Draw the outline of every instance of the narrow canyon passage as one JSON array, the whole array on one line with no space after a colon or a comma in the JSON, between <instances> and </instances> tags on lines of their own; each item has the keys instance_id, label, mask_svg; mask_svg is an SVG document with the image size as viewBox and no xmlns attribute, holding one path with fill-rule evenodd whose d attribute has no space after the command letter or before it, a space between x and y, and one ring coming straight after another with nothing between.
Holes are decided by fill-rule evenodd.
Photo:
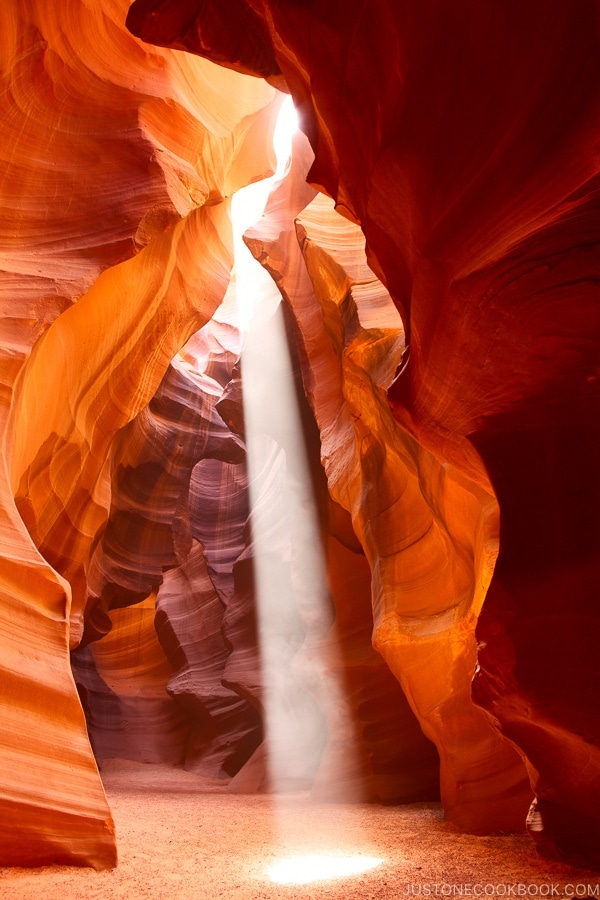
<instances>
[{"instance_id":1,"label":"narrow canyon passage","mask_svg":"<svg viewBox=\"0 0 600 900\"><path fill-rule=\"evenodd\" d=\"M401 896L408 884L514 884L583 883L581 873L600 871L600 670L597 664L600 568L600 194L600 0L479 3L430 0L3 0L0 9L0 814L1 896L72 891L75 896L310 896L311 887L273 885L265 867L298 850L353 856L364 871L322 883L322 891L343 896ZM279 152L282 122L298 119Z\"/></svg>"}]
</instances>

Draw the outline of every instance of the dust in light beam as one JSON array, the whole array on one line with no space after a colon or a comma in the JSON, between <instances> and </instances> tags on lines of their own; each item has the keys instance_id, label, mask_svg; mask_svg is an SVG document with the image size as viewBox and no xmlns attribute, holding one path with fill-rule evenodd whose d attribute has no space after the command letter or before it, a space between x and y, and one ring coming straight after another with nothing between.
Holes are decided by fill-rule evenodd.
<instances>
[{"instance_id":1,"label":"dust in light beam","mask_svg":"<svg viewBox=\"0 0 600 900\"><path fill-rule=\"evenodd\" d=\"M269 879L280 884L303 884L318 880L354 876L381 864L381 858L354 854L355 847L340 846L339 838L329 853L314 854L314 836L303 835L297 830L293 806L283 793L307 787L319 766L326 733L322 713L311 695L299 685L296 676L300 656L303 666L313 666L308 681L318 685L319 695L334 712L336 733L345 735L345 758L351 771L356 754L354 725L345 694L336 672L342 669L334 658L336 641L328 640L328 657L320 656L319 641L312 641L309 660L302 652L307 618L320 623L321 635L335 627L321 536L321 525L314 495L278 288L263 267L253 258L243 241L243 233L262 217L272 185L283 177L289 164L293 134L297 128L297 116L290 99L284 100L274 136L278 162L276 175L238 191L232 200L238 328L245 333L241 367L259 637L261 658L267 762L278 836L282 849L292 846L302 855L281 859L268 868Z\"/></svg>"}]
</instances>

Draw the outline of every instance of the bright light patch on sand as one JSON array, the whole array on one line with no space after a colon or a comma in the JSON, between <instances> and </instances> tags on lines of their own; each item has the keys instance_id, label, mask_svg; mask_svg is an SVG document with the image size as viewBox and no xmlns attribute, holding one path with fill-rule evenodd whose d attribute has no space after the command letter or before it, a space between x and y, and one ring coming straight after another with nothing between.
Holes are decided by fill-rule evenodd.
<instances>
[{"instance_id":1,"label":"bright light patch on sand","mask_svg":"<svg viewBox=\"0 0 600 900\"><path fill-rule=\"evenodd\" d=\"M310 855L306 856L298 856L282 859L268 867L267 871L271 881L278 884L306 884L317 881L346 877L363 873L374 868L384 862L380 858L360 856L343 856Z\"/></svg>"}]
</instances>

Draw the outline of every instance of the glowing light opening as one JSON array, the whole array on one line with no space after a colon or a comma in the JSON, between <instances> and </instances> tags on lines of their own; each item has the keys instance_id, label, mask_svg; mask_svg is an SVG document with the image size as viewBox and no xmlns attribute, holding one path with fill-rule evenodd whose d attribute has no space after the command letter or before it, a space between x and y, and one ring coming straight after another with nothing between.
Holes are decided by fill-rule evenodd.
<instances>
[{"instance_id":1,"label":"glowing light opening","mask_svg":"<svg viewBox=\"0 0 600 900\"><path fill-rule=\"evenodd\" d=\"M361 874L374 868L382 863L384 859L357 855L351 856L307 855L284 858L269 866L267 872L271 881L278 884L306 884L318 881L351 876Z\"/></svg>"},{"instance_id":2,"label":"glowing light opening","mask_svg":"<svg viewBox=\"0 0 600 900\"><path fill-rule=\"evenodd\" d=\"M275 184L285 176L290 164L293 137L298 128L298 116L289 95L282 102L273 136L273 146L277 161L276 171L272 176L246 186L235 193L232 198L231 209L234 243L234 279L237 285L238 328L245 334L256 322L256 315L268 318L272 315L274 303L278 305L280 298L278 291L274 288L270 277L253 257L243 241L243 233L259 221L264 212L269 195ZM264 301L270 295L271 301Z\"/></svg>"},{"instance_id":3,"label":"glowing light opening","mask_svg":"<svg viewBox=\"0 0 600 900\"><path fill-rule=\"evenodd\" d=\"M290 159L291 151L291 144L293 136L299 127L299 123L298 114L293 104L291 96L287 96L284 100L278 117L273 139L273 143L278 163L274 178L280 178L284 175Z\"/></svg>"}]
</instances>

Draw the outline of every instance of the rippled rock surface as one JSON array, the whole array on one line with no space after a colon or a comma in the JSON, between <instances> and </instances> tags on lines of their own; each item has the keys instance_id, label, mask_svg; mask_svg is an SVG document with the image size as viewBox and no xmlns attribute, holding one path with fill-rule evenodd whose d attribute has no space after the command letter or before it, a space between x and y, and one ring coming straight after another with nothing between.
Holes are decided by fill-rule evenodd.
<instances>
[{"instance_id":1,"label":"rippled rock surface","mask_svg":"<svg viewBox=\"0 0 600 900\"><path fill-rule=\"evenodd\" d=\"M136 0L129 15L130 28L155 43L183 47L239 70L288 83L316 155L307 179L334 198L340 210L363 228L370 265L384 282L403 318L408 350L389 396L394 418L407 437L361 442L361 493L348 487L344 506L366 525L361 535L374 573L375 642L404 684L417 673L404 654L407 619L429 617L431 633L421 637L446 647L448 663L430 660L434 676L423 675L412 705L423 709L442 742L461 741L464 709L497 749L468 761L480 738L465 746L470 777L458 783L454 806L463 823L493 828L524 812L518 754L524 759L537 800L530 819L531 833L544 851L600 865L598 673L592 645L597 631L599 449L598 182L598 2L497 7L399 2L305 4L244 0L236 25L221 29L222 7L209 0L197 16L194 3ZM377 514L377 478L391 479L395 454L406 457L408 507L391 488L382 515ZM440 692L453 696L450 708L430 706L424 681L433 677ZM499 554L494 567L492 509L485 497L494 497L499 509ZM411 583L407 599L393 599L393 584ZM403 525L404 511L416 503L421 513ZM492 781L480 768L485 757L497 772ZM472 693L481 713L469 703L470 674L476 670ZM372 397L356 414L373 413ZM464 659L459 684L450 675ZM360 408L361 387L356 383L352 395ZM518 750L499 744L498 731Z\"/></svg>"},{"instance_id":2,"label":"rippled rock surface","mask_svg":"<svg viewBox=\"0 0 600 900\"><path fill-rule=\"evenodd\" d=\"M69 648L76 648L84 632L86 606L111 579L97 577L106 565L89 569L111 511L111 463L114 440L152 401L176 352L209 319L226 292L232 263L232 240L227 198L240 186L271 171L274 162L269 135L278 108L273 88L254 79L244 79L197 58L146 46L125 29L127 3L19 3L10 1L0 11L3 144L0 153L0 281L2 297L2 431L4 436L0 520L2 534L0 692L0 863L30 865L63 862L104 866L116 863L114 831L69 665ZM145 600L148 584L135 585L136 601ZM139 491L131 486L132 505L140 501Z\"/></svg>"},{"instance_id":3,"label":"rippled rock surface","mask_svg":"<svg viewBox=\"0 0 600 900\"><path fill-rule=\"evenodd\" d=\"M0 296L0 337L0 865L116 864L114 829L95 762L117 757L182 766L238 791L273 790L263 716L271 684L261 661L256 595L259 570L258 528L268 522L266 559L293 627L281 670L286 698L312 712L312 725L291 735L297 754L288 783L322 797L398 802L436 797L439 774L446 817L462 828L483 833L526 826L544 853L600 865L597 638L600 319L598 312L598 7L595 0L499 5L377 0L373 3L159 0L67 0L57 8L44 0L5 0L0 11ZM245 241L272 279L261 301L266 309L280 291L302 426L301 440L267 402L259 410L261 463L249 477L244 410L244 342L236 322L231 195L275 169L272 135L282 99L274 87L290 89L303 119L292 168ZM301 494L291 446L303 439L316 501L316 524L286 501ZM282 377L265 323L249 357L268 395ZM314 537L323 558L324 585L318 586L304 551Z\"/></svg>"}]
</instances>

